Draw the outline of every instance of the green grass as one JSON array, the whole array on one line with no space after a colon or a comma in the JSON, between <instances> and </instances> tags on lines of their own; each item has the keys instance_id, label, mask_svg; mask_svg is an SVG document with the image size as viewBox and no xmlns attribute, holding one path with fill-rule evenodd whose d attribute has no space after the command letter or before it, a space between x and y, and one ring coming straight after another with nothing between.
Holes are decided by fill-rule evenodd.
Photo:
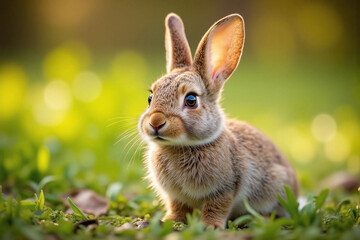
<instances>
[{"instance_id":1,"label":"green grass","mask_svg":"<svg viewBox=\"0 0 360 240\"><path fill-rule=\"evenodd\" d=\"M357 193L347 194L336 192L318 191L319 182L329 175L340 170L359 176L359 139L358 132L360 119L358 91L359 87L351 63L325 61L321 63L299 58L287 67L275 61L260 63L255 59L244 56L238 69L225 85L222 104L228 116L247 121L267 134L286 155L296 171L301 187L301 196L309 195L306 207L299 211L289 191L287 201L281 200L290 215L291 219L262 218L248 206L249 214L229 223L226 231L205 230L197 212L188 217L189 225L167 222L160 224L163 208L144 180L143 151L136 134L137 119L147 106L148 88L165 70L164 55L151 54L147 57L139 52L125 49L99 61L95 55L91 60L81 44L65 44L29 62L23 61L21 52L12 62L3 59L0 63L0 182L3 194L0 200L0 239L47 239L57 235L60 239L119 238L158 238L162 237L192 239L196 236L205 239L248 237L263 239L279 238L288 239L344 239L359 238L359 211L356 207L359 201ZM90 189L107 198L110 202L108 214L98 218L84 214L71 200L62 203L60 195L77 189ZM313 125L314 119L323 113L336 124L336 128L324 129L330 122L319 123L317 130L332 137L326 140L314 134ZM147 227L139 229L131 223L140 221L151 222ZM101 85L101 90L88 88L92 79ZM66 214L66 205L72 205L73 214ZM95 98L90 101L85 100L91 95Z\"/></svg>"},{"instance_id":2,"label":"green grass","mask_svg":"<svg viewBox=\"0 0 360 240\"><path fill-rule=\"evenodd\" d=\"M290 218L275 218L276 211L269 217L263 217L256 212L245 199L245 205L249 214L228 222L227 230L205 230L205 226L199 219L199 211L197 210L187 216L188 224L176 223L169 221L161 222L160 220L163 215L162 207L157 204L153 205L153 196L138 196L129 201L124 195L119 194L110 199L110 209L107 215L96 218L92 216L87 216L68 198L71 207L74 213L64 214L65 205L46 200L42 189L39 197L35 192L35 198L27 199L14 199L12 195L0 195L0 235L2 239L47 239L51 238L68 239L114 239L121 237L128 239L159 239L167 236L172 239L217 239L223 237L237 238L242 236L257 239L360 239L360 212L359 208L360 192L357 196L357 201L355 195L338 202L328 197L329 190L325 189L317 195L309 194L306 205L300 210L293 194L289 188L285 187L287 200L282 199L279 195L279 200L289 213ZM144 227L136 227L140 223L148 223Z\"/></svg>"}]
</instances>

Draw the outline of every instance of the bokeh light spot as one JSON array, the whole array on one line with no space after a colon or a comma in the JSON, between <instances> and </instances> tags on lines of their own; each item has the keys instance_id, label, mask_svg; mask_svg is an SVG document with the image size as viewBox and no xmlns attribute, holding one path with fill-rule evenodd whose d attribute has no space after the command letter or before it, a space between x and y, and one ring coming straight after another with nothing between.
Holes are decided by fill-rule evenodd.
<instances>
[{"instance_id":1,"label":"bokeh light spot","mask_svg":"<svg viewBox=\"0 0 360 240\"><path fill-rule=\"evenodd\" d=\"M27 80L22 68L15 64L6 64L0 67L0 119L9 119L17 113L20 109L23 103L24 98L26 90Z\"/></svg>"},{"instance_id":2,"label":"bokeh light spot","mask_svg":"<svg viewBox=\"0 0 360 240\"><path fill-rule=\"evenodd\" d=\"M67 83L63 81L59 80L54 80L49 83L46 86L44 90L44 100L47 106L55 110L64 110L68 109L71 105L72 101L72 97L70 89Z\"/></svg>"},{"instance_id":3,"label":"bokeh light spot","mask_svg":"<svg viewBox=\"0 0 360 240\"><path fill-rule=\"evenodd\" d=\"M347 140L344 136L344 135L339 132L338 132L334 138L330 141L325 144L325 153L327 157L328 158L332 161L337 162L347 160L345 159L349 156L350 150L350 146L348 141Z\"/></svg>"},{"instance_id":4,"label":"bokeh light spot","mask_svg":"<svg viewBox=\"0 0 360 240\"><path fill-rule=\"evenodd\" d=\"M321 142L327 142L331 140L335 136L337 129L337 125L335 119L331 116L327 114L319 114L313 119L311 127L311 130L315 139L316 139Z\"/></svg>"},{"instance_id":5,"label":"bokeh light spot","mask_svg":"<svg viewBox=\"0 0 360 240\"><path fill-rule=\"evenodd\" d=\"M76 77L72 85L75 98L83 102L90 102L96 99L100 95L102 88L102 84L100 80L97 75L91 72L83 72L76 76Z\"/></svg>"},{"instance_id":6,"label":"bokeh light spot","mask_svg":"<svg viewBox=\"0 0 360 240\"><path fill-rule=\"evenodd\" d=\"M37 164L38 170L42 173L46 172L48 169L50 161L50 154L48 148L45 146L41 146L38 152L37 159Z\"/></svg>"},{"instance_id":7,"label":"bokeh light spot","mask_svg":"<svg viewBox=\"0 0 360 240\"><path fill-rule=\"evenodd\" d=\"M127 116L131 116L138 115L146 106L144 100L147 100L147 92L143 90L148 88L150 82L147 83L147 65L144 57L138 52L130 50L124 50L116 55L111 64L111 77L110 81L103 82L103 93L94 105L94 113L104 117L103 114L109 114L109 117L113 117L116 114L124 114ZM104 111L104 101L109 105L107 112ZM110 110L115 107L112 116Z\"/></svg>"},{"instance_id":8,"label":"bokeh light spot","mask_svg":"<svg viewBox=\"0 0 360 240\"><path fill-rule=\"evenodd\" d=\"M293 144L290 146L290 150L292 155L298 163L299 162L305 163L312 160L315 154L315 150L316 150L314 146L311 142L309 142L307 138L302 137L298 137L293 140Z\"/></svg>"},{"instance_id":9,"label":"bokeh light spot","mask_svg":"<svg viewBox=\"0 0 360 240\"><path fill-rule=\"evenodd\" d=\"M34 118L38 124L45 126L55 126L59 124L63 120L66 115L65 111L54 110L50 108L46 104L42 102L38 102L33 108L33 114Z\"/></svg>"},{"instance_id":10,"label":"bokeh light spot","mask_svg":"<svg viewBox=\"0 0 360 240\"><path fill-rule=\"evenodd\" d=\"M58 78L70 81L80 72L84 70L89 65L90 59L90 53L86 47L82 43L76 42L71 42L63 45L55 49L48 54L45 59L44 64L44 74L47 79L51 79Z\"/></svg>"},{"instance_id":11,"label":"bokeh light spot","mask_svg":"<svg viewBox=\"0 0 360 240\"><path fill-rule=\"evenodd\" d=\"M125 83L130 85L136 82L139 83L144 82L146 74L147 68L146 62L144 58L141 54L136 51L130 50L124 50L116 55L111 64L111 70L112 74L116 79L119 84Z\"/></svg>"},{"instance_id":12,"label":"bokeh light spot","mask_svg":"<svg viewBox=\"0 0 360 240\"><path fill-rule=\"evenodd\" d=\"M287 147L289 150L292 158L296 160L297 162L301 163L305 163L309 162L314 159L317 150L317 146L316 141L312 138L311 134L307 129L307 125L303 124L297 124L297 125L290 127L286 128L286 133L287 132L285 139L287 139Z\"/></svg>"}]
</instances>

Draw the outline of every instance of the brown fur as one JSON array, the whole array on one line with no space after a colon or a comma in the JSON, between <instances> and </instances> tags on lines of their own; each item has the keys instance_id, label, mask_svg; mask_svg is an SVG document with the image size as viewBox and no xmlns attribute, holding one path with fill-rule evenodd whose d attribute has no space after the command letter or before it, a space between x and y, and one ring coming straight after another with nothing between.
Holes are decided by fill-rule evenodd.
<instances>
[{"instance_id":1,"label":"brown fur","mask_svg":"<svg viewBox=\"0 0 360 240\"><path fill-rule=\"evenodd\" d=\"M183 24L181 20L177 15L173 14L169 14L165 19L165 23L166 31L165 38L166 58L168 63L167 67L167 71L170 72L175 69L184 67L190 65L192 61L191 53L186 37L184 30Z\"/></svg>"},{"instance_id":2,"label":"brown fur","mask_svg":"<svg viewBox=\"0 0 360 240\"><path fill-rule=\"evenodd\" d=\"M139 122L139 131L149 143L149 150L145 161L148 171L148 176L154 188L166 205L167 212L165 219L186 222L186 214L196 208L201 209L201 219L208 227L223 228L229 218L235 218L247 212L243 204L243 198L247 199L252 207L261 214L267 215L276 210L279 216L287 216L277 199L277 193L284 197L283 185L288 185L298 195L298 183L293 169L282 153L263 133L248 124L234 120L226 119L224 114L218 103L223 85L235 69L239 61L244 42L243 19L235 14L220 20L212 26L202 39L195 55L194 64L187 60L190 50L187 43L180 18L174 14L170 14L166 21L166 32L172 32L170 42L173 49L167 49L167 52L177 52L170 60L170 72L152 85L153 96L152 101ZM184 103L185 96L190 93L196 96L198 105L194 108L187 107ZM174 57L179 58L179 63Z\"/></svg>"}]
</instances>

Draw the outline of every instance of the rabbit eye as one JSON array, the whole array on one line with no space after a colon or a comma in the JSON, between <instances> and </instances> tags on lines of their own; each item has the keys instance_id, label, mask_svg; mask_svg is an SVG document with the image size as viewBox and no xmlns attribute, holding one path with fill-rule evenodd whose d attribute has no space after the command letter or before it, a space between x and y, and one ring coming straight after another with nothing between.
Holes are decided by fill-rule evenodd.
<instances>
[{"instance_id":1,"label":"rabbit eye","mask_svg":"<svg viewBox=\"0 0 360 240\"><path fill-rule=\"evenodd\" d=\"M189 93L191 94L188 94L185 98L185 105L191 108L193 108L197 107L197 98L195 94Z\"/></svg>"},{"instance_id":2,"label":"rabbit eye","mask_svg":"<svg viewBox=\"0 0 360 240\"><path fill-rule=\"evenodd\" d=\"M150 104L152 100L153 94L149 94L151 95L148 97L148 103L150 106Z\"/></svg>"}]
</instances>

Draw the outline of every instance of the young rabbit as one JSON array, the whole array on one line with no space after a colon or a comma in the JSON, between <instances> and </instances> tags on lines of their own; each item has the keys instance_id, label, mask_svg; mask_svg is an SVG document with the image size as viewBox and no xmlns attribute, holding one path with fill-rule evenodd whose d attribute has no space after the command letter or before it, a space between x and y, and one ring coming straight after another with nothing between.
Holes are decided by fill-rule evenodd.
<instances>
[{"instance_id":1,"label":"young rabbit","mask_svg":"<svg viewBox=\"0 0 360 240\"><path fill-rule=\"evenodd\" d=\"M139 123L140 134L147 140L149 147L146 160L148 175L153 187L166 205L167 213L164 218L186 223L186 214L196 208L201 210L201 220L209 227L224 228L228 219L233 219L247 212L243 203L243 198L247 199L252 208L266 216L275 210L280 217L287 215L277 198L277 193L284 197L283 185L289 185L296 195L298 194L298 182L293 169L279 149L261 132L247 123L227 119L219 104L222 89L225 82L237 67L243 48L245 35L243 18L237 14L233 14L219 20L206 33L197 48L193 62L181 19L176 14L170 13L165 20L166 29L165 40L167 67L167 74L158 79L151 87L151 94L148 99L148 107L141 117Z\"/></svg>"}]
</instances>

